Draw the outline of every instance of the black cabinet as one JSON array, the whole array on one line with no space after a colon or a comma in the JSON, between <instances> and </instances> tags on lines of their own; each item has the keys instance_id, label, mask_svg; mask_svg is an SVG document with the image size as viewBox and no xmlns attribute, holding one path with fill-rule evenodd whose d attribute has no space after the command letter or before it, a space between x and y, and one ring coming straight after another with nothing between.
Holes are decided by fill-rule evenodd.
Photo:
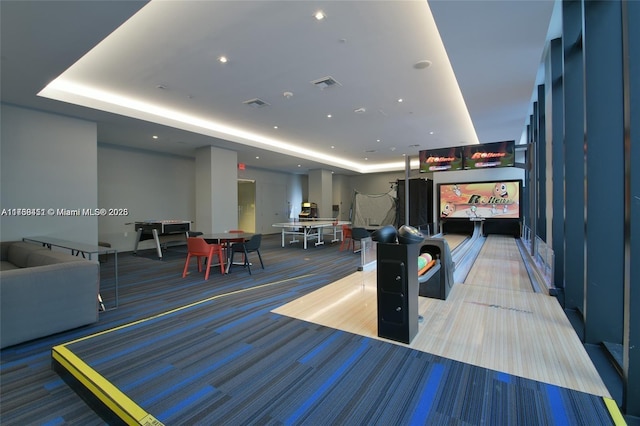
<instances>
[{"instance_id":1,"label":"black cabinet","mask_svg":"<svg viewBox=\"0 0 640 426\"><path fill-rule=\"evenodd\" d=\"M418 276L417 258L420 253L421 244L389 244L377 243L377 297L378 319L378 336L405 343L410 343L417 333L419 316L418 311Z\"/></svg>"}]
</instances>

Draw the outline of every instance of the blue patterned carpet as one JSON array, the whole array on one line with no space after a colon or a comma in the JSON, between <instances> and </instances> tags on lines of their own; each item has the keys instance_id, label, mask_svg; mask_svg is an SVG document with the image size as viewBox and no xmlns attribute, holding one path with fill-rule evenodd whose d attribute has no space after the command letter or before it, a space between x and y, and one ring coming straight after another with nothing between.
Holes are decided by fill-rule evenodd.
<instances>
[{"instance_id":1,"label":"blue patterned carpet","mask_svg":"<svg viewBox=\"0 0 640 426\"><path fill-rule=\"evenodd\" d=\"M181 247L172 248L161 261L152 253L120 257L120 308L102 313L99 324L2 350L1 424L105 424L105 419L100 417L50 369L52 346L80 338L66 347L153 417L167 425L327 424L356 425L426 424L431 425L542 425L546 424L601 425L613 424L602 398L473 366L392 344L273 314L271 310L355 271L358 263L357 255L339 251L336 245L310 248L280 247L279 235L266 237L261 250L267 269L254 268L251 276L240 267L227 276L212 273L208 282L193 269L188 278L180 278L185 255ZM103 279L107 283L111 269L109 263L103 265ZM103 287L103 298L110 301L109 289Z\"/></svg>"}]
</instances>

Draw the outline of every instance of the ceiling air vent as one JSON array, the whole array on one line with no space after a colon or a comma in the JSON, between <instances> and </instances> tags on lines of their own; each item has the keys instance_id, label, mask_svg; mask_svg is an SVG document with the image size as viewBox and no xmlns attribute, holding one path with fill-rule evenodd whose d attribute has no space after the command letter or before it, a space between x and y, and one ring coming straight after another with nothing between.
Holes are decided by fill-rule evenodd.
<instances>
[{"instance_id":1,"label":"ceiling air vent","mask_svg":"<svg viewBox=\"0 0 640 426\"><path fill-rule=\"evenodd\" d=\"M264 106L269 105L269 104L262 100L258 98L254 98L243 102L244 104L249 105L255 107L260 107Z\"/></svg>"},{"instance_id":2,"label":"ceiling air vent","mask_svg":"<svg viewBox=\"0 0 640 426\"><path fill-rule=\"evenodd\" d=\"M341 84L332 77L328 76L329 77L324 77L310 82L313 84L317 87L324 89L328 87L336 86Z\"/></svg>"}]
</instances>

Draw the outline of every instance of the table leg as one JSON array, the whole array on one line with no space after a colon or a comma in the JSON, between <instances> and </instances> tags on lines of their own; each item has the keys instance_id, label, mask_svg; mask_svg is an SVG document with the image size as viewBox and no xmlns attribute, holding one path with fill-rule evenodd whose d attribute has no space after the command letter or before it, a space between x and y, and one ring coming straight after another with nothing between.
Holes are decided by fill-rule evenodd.
<instances>
[{"instance_id":1,"label":"table leg","mask_svg":"<svg viewBox=\"0 0 640 426\"><path fill-rule=\"evenodd\" d=\"M153 229L152 231L156 245L157 253L159 258L162 259L162 253L160 244L159 237L157 229Z\"/></svg>"},{"instance_id":2,"label":"table leg","mask_svg":"<svg viewBox=\"0 0 640 426\"><path fill-rule=\"evenodd\" d=\"M303 246L306 251L307 247L307 242L309 230L309 228L305 228L307 227L303 228L303 232L304 236L303 241L304 239Z\"/></svg>"},{"instance_id":3,"label":"table leg","mask_svg":"<svg viewBox=\"0 0 640 426\"><path fill-rule=\"evenodd\" d=\"M118 307L118 296L119 298L118 290L118 255L117 251L114 251L114 264L115 292L115 305L114 309Z\"/></svg>"},{"instance_id":4,"label":"table leg","mask_svg":"<svg viewBox=\"0 0 640 426\"><path fill-rule=\"evenodd\" d=\"M142 228L140 228L137 230L137 234L136 241L133 253L136 254L137 254L137 249L141 238L142 232Z\"/></svg>"}]
</instances>

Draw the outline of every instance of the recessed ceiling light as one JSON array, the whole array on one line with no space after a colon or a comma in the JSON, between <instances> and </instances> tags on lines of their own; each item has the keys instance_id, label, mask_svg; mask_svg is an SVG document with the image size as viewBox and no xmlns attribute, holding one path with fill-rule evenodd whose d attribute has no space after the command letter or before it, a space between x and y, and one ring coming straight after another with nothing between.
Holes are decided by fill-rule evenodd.
<instances>
[{"instance_id":1,"label":"recessed ceiling light","mask_svg":"<svg viewBox=\"0 0 640 426\"><path fill-rule=\"evenodd\" d=\"M381 140L379 139L375 140L378 142L381 142Z\"/></svg>"},{"instance_id":2,"label":"recessed ceiling light","mask_svg":"<svg viewBox=\"0 0 640 426\"><path fill-rule=\"evenodd\" d=\"M300 163L299 165L298 163L297 167L301 167Z\"/></svg>"},{"instance_id":3,"label":"recessed ceiling light","mask_svg":"<svg viewBox=\"0 0 640 426\"><path fill-rule=\"evenodd\" d=\"M332 144L331 149L335 149L335 146L333 145Z\"/></svg>"},{"instance_id":4,"label":"recessed ceiling light","mask_svg":"<svg viewBox=\"0 0 640 426\"><path fill-rule=\"evenodd\" d=\"M257 159L260 159L260 157L258 156L254 157Z\"/></svg>"},{"instance_id":5,"label":"recessed ceiling light","mask_svg":"<svg viewBox=\"0 0 640 426\"><path fill-rule=\"evenodd\" d=\"M227 57L223 55L223 56L218 57L218 61L221 63L226 63L228 62L228 58Z\"/></svg>"},{"instance_id":6,"label":"recessed ceiling light","mask_svg":"<svg viewBox=\"0 0 640 426\"><path fill-rule=\"evenodd\" d=\"M154 139L158 139L158 136L157 135L153 135L152 138Z\"/></svg>"},{"instance_id":7,"label":"recessed ceiling light","mask_svg":"<svg viewBox=\"0 0 640 426\"><path fill-rule=\"evenodd\" d=\"M429 134L432 135L435 133L434 131L430 131Z\"/></svg>"},{"instance_id":8,"label":"recessed ceiling light","mask_svg":"<svg viewBox=\"0 0 640 426\"><path fill-rule=\"evenodd\" d=\"M327 114L327 118L332 118L332 114Z\"/></svg>"},{"instance_id":9,"label":"recessed ceiling light","mask_svg":"<svg viewBox=\"0 0 640 426\"><path fill-rule=\"evenodd\" d=\"M403 100L404 99L400 98L398 100L399 103L403 102Z\"/></svg>"},{"instance_id":10,"label":"recessed ceiling light","mask_svg":"<svg viewBox=\"0 0 640 426\"><path fill-rule=\"evenodd\" d=\"M276 125L272 127L275 129L278 129L278 126Z\"/></svg>"},{"instance_id":11,"label":"recessed ceiling light","mask_svg":"<svg viewBox=\"0 0 640 426\"><path fill-rule=\"evenodd\" d=\"M323 11L319 10L317 11L316 11L314 15L315 19L319 21L323 20L326 16L326 15Z\"/></svg>"}]
</instances>

